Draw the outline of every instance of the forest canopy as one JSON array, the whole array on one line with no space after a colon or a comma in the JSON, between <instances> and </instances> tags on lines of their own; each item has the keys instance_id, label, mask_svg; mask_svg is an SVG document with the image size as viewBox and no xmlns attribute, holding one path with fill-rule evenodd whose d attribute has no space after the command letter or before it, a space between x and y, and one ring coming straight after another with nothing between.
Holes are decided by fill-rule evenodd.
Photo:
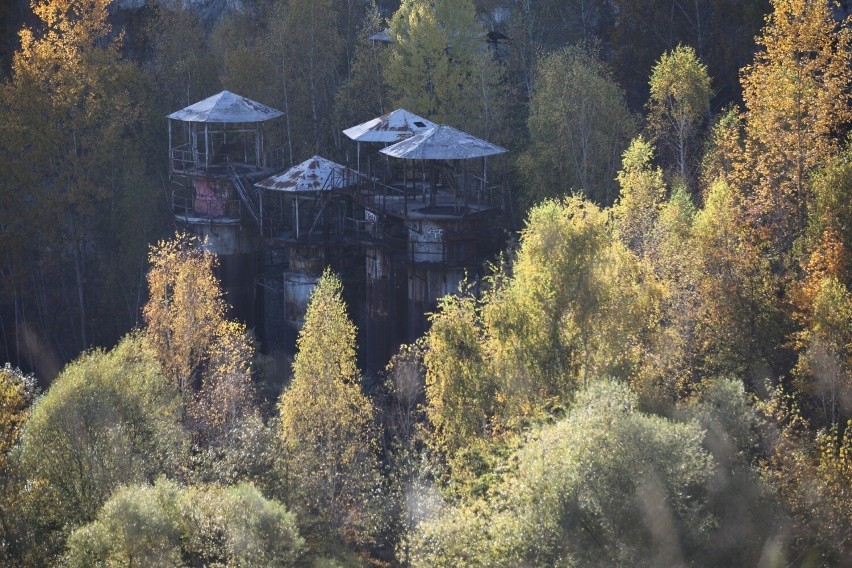
<instances>
[{"instance_id":1,"label":"forest canopy","mask_svg":"<svg viewBox=\"0 0 852 568\"><path fill-rule=\"evenodd\" d=\"M846 566L852 556L852 190L850 21L839 4L806 0L630 0L507 2L496 0L369 2L261 0L210 18L163 1L124 11L108 0L31 0L28 18L0 46L12 45L0 83L0 398L0 564L11 566L173 565L260 566ZM225 88L283 111L280 139L288 166L316 153L347 162L341 130L401 106L506 146L514 218L502 251L436 305L423 336L400 348L381 372L367 372L359 358L358 314L339 275L327 268L314 286L292 357L283 356L234 316L220 280L221 266L202 240L177 231L169 202L167 114Z\"/></svg>"}]
</instances>

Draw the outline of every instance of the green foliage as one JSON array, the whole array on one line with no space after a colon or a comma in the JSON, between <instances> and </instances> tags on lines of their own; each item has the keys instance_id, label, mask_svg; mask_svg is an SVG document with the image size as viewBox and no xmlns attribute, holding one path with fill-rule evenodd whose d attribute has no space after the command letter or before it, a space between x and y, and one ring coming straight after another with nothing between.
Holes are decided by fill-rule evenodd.
<instances>
[{"instance_id":1,"label":"green foliage","mask_svg":"<svg viewBox=\"0 0 852 568\"><path fill-rule=\"evenodd\" d=\"M539 411L569 398L576 386L603 374L628 379L638 368L656 322L660 293L648 267L612 237L605 213L589 202L577 197L556 201L546 201L531 210L511 272L498 268L480 301L468 294L443 299L427 338L428 351L424 359L427 379L427 414L435 429L430 442L451 455L501 423L518 425L520 417L537 415Z\"/></svg>"},{"instance_id":2,"label":"green foliage","mask_svg":"<svg viewBox=\"0 0 852 568\"><path fill-rule=\"evenodd\" d=\"M705 443L719 462L723 464L740 463L748 463L756 452L758 417L750 402L742 381L735 379L712 379L702 384L694 401L685 407L684 412L688 418L699 423L706 432Z\"/></svg>"},{"instance_id":3,"label":"green foliage","mask_svg":"<svg viewBox=\"0 0 852 568\"><path fill-rule=\"evenodd\" d=\"M390 87L394 104L438 122L445 123L490 139L500 122L495 116L502 104L500 89L501 71L487 50L482 49L485 32L477 20L474 5L470 0L439 0L432 2L421 0L404 0L389 22L394 40L385 69L385 79Z\"/></svg>"},{"instance_id":4,"label":"green foliage","mask_svg":"<svg viewBox=\"0 0 852 568\"><path fill-rule=\"evenodd\" d=\"M483 310L489 345L490 360L501 381L508 403L520 411L539 401L566 395L580 375L586 353L581 352L592 332L591 325L603 300L603 290L595 267L608 242L604 215L595 205L575 197L562 202L547 201L531 209L514 265L512 277L500 282Z\"/></svg>"},{"instance_id":5,"label":"green foliage","mask_svg":"<svg viewBox=\"0 0 852 568\"><path fill-rule=\"evenodd\" d=\"M435 429L431 439L436 448L452 453L483 433L495 411L496 384L487 370L476 300L470 293L461 296L449 295L440 300L437 313L431 315L431 327L426 337L427 348L424 359L426 370L426 396L428 400L427 415Z\"/></svg>"},{"instance_id":6,"label":"green foliage","mask_svg":"<svg viewBox=\"0 0 852 568\"><path fill-rule=\"evenodd\" d=\"M244 484L227 488L215 485L183 488L170 481L159 479L154 486L138 485L120 488L101 508L95 521L77 529L69 537L64 560L67 567L135 565L152 566L189 566L204 565L228 567L247 566L297 566L304 544L296 528L295 516L280 503L265 499L252 485Z\"/></svg>"},{"instance_id":7,"label":"green foliage","mask_svg":"<svg viewBox=\"0 0 852 568\"><path fill-rule=\"evenodd\" d=\"M373 540L381 527L378 497L380 484L377 456L377 436L373 405L361 392L360 375L356 365L356 329L347 316L340 279L327 269L314 290L297 343L298 351L294 360L292 383L282 394L278 405L280 413L280 433L285 449L285 464L290 492L301 522L309 524L308 537L320 537L328 544L336 537L350 543L363 544Z\"/></svg>"},{"instance_id":8,"label":"green foliage","mask_svg":"<svg viewBox=\"0 0 852 568\"><path fill-rule=\"evenodd\" d=\"M663 204L649 235L645 237L647 259L659 281L662 297L659 316L660 322L640 371L633 384L647 406L662 409L684 396L701 377L699 349L695 341L696 315L700 299L696 286L702 276L699 266L699 258L692 243L693 226L697 212L685 187L680 185L673 187L669 200Z\"/></svg>"},{"instance_id":9,"label":"green foliage","mask_svg":"<svg viewBox=\"0 0 852 568\"><path fill-rule=\"evenodd\" d=\"M717 466L706 486L706 507L714 517L702 563L711 566L757 565L766 553L767 544L780 541L787 529L787 519L774 500L756 465L761 442L765 443L764 433L760 429L761 421L758 413L752 406L752 396L746 393L741 379L707 379L698 388L698 393L691 399L678 406L681 418L697 422L705 431L703 446L712 454Z\"/></svg>"},{"instance_id":10,"label":"green foliage","mask_svg":"<svg viewBox=\"0 0 852 568\"><path fill-rule=\"evenodd\" d=\"M702 487L713 473L713 460L701 446L703 433L696 423L681 424L636 412L636 398L625 385L602 379L579 393L566 418L537 432L516 455L512 472L496 498L446 509L440 516L419 525L412 542L412 565L516 566L520 565L561 566L669 565L697 557L711 520L702 503Z\"/></svg>"},{"instance_id":11,"label":"green foliage","mask_svg":"<svg viewBox=\"0 0 852 568\"><path fill-rule=\"evenodd\" d=\"M732 186L748 186L748 173L743 164L745 160L743 118L742 113L735 107L731 106L725 109L718 115L707 136L705 150L701 163L701 184L702 196L716 182L721 180Z\"/></svg>"},{"instance_id":12,"label":"green foliage","mask_svg":"<svg viewBox=\"0 0 852 568\"><path fill-rule=\"evenodd\" d=\"M138 335L130 335L109 352L97 351L86 353L68 366L33 407L23 432L14 468L26 482L19 497L20 514L27 523L22 537L28 548L27 556L37 563L47 562L61 550L64 539L73 528L91 520L116 487L124 484L145 482L163 473L173 472L187 460L187 435L181 426L181 400L176 390L165 381L155 358Z\"/></svg>"},{"instance_id":13,"label":"green foliage","mask_svg":"<svg viewBox=\"0 0 852 568\"><path fill-rule=\"evenodd\" d=\"M622 167L617 176L620 187L620 197L613 210L617 220L619 237L629 248L641 256L647 254L646 240L650 237L666 195L666 188L663 181L661 168L653 168L654 146L639 136L632 140L629 147L623 154Z\"/></svg>"},{"instance_id":14,"label":"green foliage","mask_svg":"<svg viewBox=\"0 0 852 568\"><path fill-rule=\"evenodd\" d=\"M700 147L699 140L700 130L709 113L709 103L712 93L707 67L698 58L693 48L681 45L663 55L652 70L650 82L650 93L648 122L657 146L665 149L668 164L675 169L684 183L693 181L696 173L697 151Z\"/></svg>"},{"instance_id":15,"label":"green foliage","mask_svg":"<svg viewBox=\"0 0 852 568\"><path fill-rule=\"evenodd\" d=\"M279 427L276 419L270 419L266 424L257 411L244 416L222 437L213 444L197 449L193 456L192 470L187 477L197 484L212 483L223 485L233 485L239 483L251 483L266 495L285 501L287 496L285 454L279 434Z\"/></svg>"},{"instance_id":16,"label":"green foliage","mask_svg":"<svg viewBox=\"0 0 852 568\"><path fill-rule=\"evenodd\" d=\"M560 197L574 191L582 192L587 199L603 206L613 202L617 193L614 182L618 160L636 129L636 121L627 109L622 91L593 47L572 46L546 56L537 65L527 125L530 133L530 145L519 159L519 166L525 178L526 200L531 205L545 198Z\"/></svg>"}]
</instances>

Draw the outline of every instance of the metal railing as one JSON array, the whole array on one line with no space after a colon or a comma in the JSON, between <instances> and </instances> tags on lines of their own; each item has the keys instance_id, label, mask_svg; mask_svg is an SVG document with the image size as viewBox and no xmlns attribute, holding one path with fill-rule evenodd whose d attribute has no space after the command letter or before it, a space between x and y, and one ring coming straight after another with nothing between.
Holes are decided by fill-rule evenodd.
<instances>
[{"instance_id":1,"label":"metal railing","mask_svg":"<svg viewBox=\"0 0 852 568\"><path fill-rule=\"evenodd\" d=\"M244 217L243 212L243 206L241 200L198 197L185 190L173 190L171 197L173 213L178 217L197 219L213 222L213 221L226 219L230 221L235 220L242 221Z\"/></svg>"},{"instance_id":2,"label":"metal railing","mask_svg":"<svg viewBox=\"0 0 852 568\"><path fill-rule=\"evenodd\" d=\"M170 161L170 171L178 173L188 173L197 172L202 164L206 165L208 161L207 155L203 152L196 150L188 143L183 145L171 148L169 157Z\"/></svg>"},{"instance_id":3,"label":"metal railing","mask_svg":"<svg viewBox=\"0 0 852 568\"><path fill-rule=\"evenodd\" d=\"M170 172L175 173L190 174L224 168L228 165L239 163L246 169L250 171L267 171L272 172L282 169L286 162L287 148L282 146L274 148L266 152L260 157L262 164L255 163L259 156L253 154L247 156L246 161L241 162L228 156L214 153L207 153L188 143L170 148L169 153Z\"/></svg>"}]
</instances>

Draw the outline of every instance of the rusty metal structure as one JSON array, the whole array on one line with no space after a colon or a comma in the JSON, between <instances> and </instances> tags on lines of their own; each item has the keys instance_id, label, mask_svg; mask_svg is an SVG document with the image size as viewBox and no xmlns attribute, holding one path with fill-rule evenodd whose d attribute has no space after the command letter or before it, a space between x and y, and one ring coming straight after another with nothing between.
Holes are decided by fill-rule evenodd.
<instances>
[{"instance_id":1,"label":"rusty metal structure","mask_svg":"<svg viewBox=\"0 0 852 568\"><path fill-rule=\"evenodd\" d=\"M357 295L363 263L358 251L356 233L356 213L347 191L360 180L357 171L318 156L313 157L283 172L257 182L255 186L259 195L266 261L258 282L274 296L266 304L265 312L273 312L283 326L268 325L269 335L276 336L274 329L279 329L278 337L291 346L302 324L311 294L325 268L329 266L343 278L350 304L358 305Z\"/></svg>"},{"instance_id":2,"label":"rusty metal structure","mask_svg":"<svg viewBox=\"0 0 852 568\"><path fill-rule=\"evenodd\" d=\"M254 325L255 316L255 279L258 255L262 248L261 231L262 219L258 202L252 188L254 182L282 168L283 148L275 146L269 134L275 121L283 116L282 112L227 91L222 92L168 115L169 149L169 174L175 185L170 195L177 225L202 239L219 260L219 274L228 301L249 325Z\"/></svg>"},{"instance_id":3,"label":"rusty metal structure","mask_svg":"<svg viewBox=\"0 0 852 568\"><path fill-rule=\"evenodd\" d=\"M401 109L342 131L355 145L355 162L351 168L316 155L286 170L283 165L283 153L274 143L275 122L283 113L232 93L223 92L169 115L169 166L176 188L171 197L177 222L207 241L208 248L219 256L225 290L239 317L255 327L268 348L293 349L313 288L328 265L341 276L352 315L359 328L362 366L379 371L402 342L413 341L426 330L427 316L442 295L455 293L466 274L479 274L485 261L501 249L506 223L507 193L504 181L488 179L505 149L445 125L440 125Z\"/></svg>"},{"instance_id":4,"label":"rusty metal structure","mask_svg":"<svg viewBox=\"0 0 852 568\"><path fill-rule=\"evenodd\" d=\"M426 332L426 314L434 309L440 297L457 292L466 274L475 275L481 272L484 261L495 254L501 246L507 195L504 182L488 182L487 158L506 153L505 149L446 125L435 125L380 150L381 154L401 163L402 179L388 179L385 188L360 187L355 199L370 215L381 238L367 246L367 304L368 326L376 325L376 340L371 342L378 359L389 356L400 342L382 337L382 318L405 321L404 339L410 342ZM388 306L404 306L404 318L391 312L386 316ZM405 280L404 287L398 284L401 275ZM398 296L404 293L404 301Z\"/></svg>"}]
</instances>

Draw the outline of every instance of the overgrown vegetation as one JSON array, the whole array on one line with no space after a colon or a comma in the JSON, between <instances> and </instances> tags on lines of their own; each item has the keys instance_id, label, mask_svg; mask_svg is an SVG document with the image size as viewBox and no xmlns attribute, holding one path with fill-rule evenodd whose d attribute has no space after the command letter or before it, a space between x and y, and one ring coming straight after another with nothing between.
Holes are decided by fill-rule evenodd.
<instances>
[{"instance_id":1,"label":"overgrown vegetation","mask_svg":"<svg viewBox=\"0 0 852 568\"><path fill-rule=\"evenodd\" d=\"M852 76L848 28L822 1L772 0L769 5L721 1L514 2L499 23L488 19L502 3L405 0L390 19L356 2L265 0L206 29L194 14L151 7L138 54L110 24L108 0L32 0L39 27L25 31L0 91L0 357L36 373L46 388L39 395L33 377L9 365L0 368L0 564L11 566L173 565L456 566L848 566L852 550L852 153L848 138ZM340 155L339 129L400 105L493 139L516 151L515 185L527 219L516 240L483 278L442 299L423 338L400 349L380 379L367 381L358 367L356 337L337 276L327 271L314 290L292 365L283 369L257 353L249 329L228 317L212 256L185 234L157 241L170 230L165 198L163 115L225 87L287 111L283 138L293 162L317 152ZM257 400L269 378L286 385L276 402ZM498 26L510 41L490 46L482 20ZM376 45L366 38L388 25L396 43Z\"/></svg>"}]
</instances>

